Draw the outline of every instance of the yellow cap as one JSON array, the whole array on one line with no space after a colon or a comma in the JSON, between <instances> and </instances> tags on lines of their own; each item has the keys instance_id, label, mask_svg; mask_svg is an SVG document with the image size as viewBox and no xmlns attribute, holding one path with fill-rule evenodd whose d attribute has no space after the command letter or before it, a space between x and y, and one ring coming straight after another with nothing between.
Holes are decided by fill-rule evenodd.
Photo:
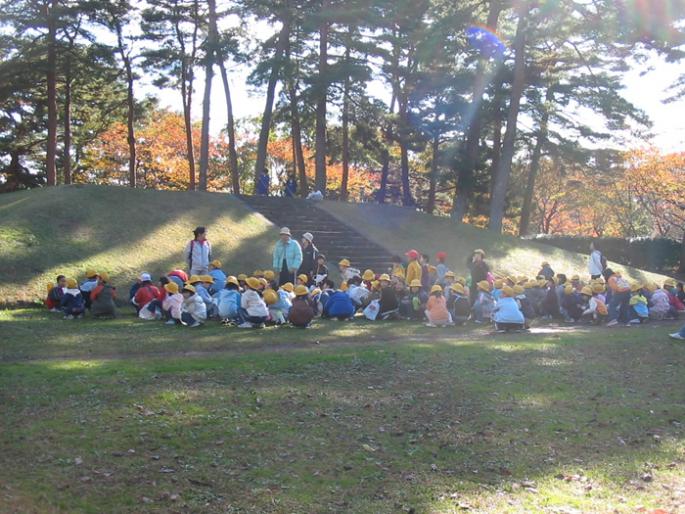
<instances>
[{"instance_id":1,"label":"yellow cap","mask_svg":"<svg viewBox=\"0 0 685 514\"><path fill-rule=\"evenodd\" d=\"M294 286L291 282L287 282L281 286L281 289L290 293L292 293L294 290Z\"/></svg>"},{"instance_id":2,"label":"yellow cap","mask_svg":"<svg viewBox=\"0 0 685 514\"><path fill-rule=\"evenodd\" d=\"M203 281L201 282L210 283L214 283L214 280L212 276L210 275L201 275L200 278Z\"/></svg>"},{"instance_id":3,"label":"yellow cap","mask_svg":"<svg viewBox=\"0 0 685 514\"><path fill-rule=\"evenodd\" d=\"M592 296L593 292L593 290L592 288L588 286L584 286L581 290L581 294L588 296Z\"/></svg>"},{"instance_id":4,"label":"yellow cap","mask_svg":"<svg viewBox=\"0 0 685 514\"><path fill-rule=\"evenodd\" d=\"M190 284L185 284L183 288L183 291L189 291L193 293L196 293L196 290L194 286Z\"/></svg>"},{"instance_id":5,"label":"yellow cap","mask_svg":"<svg viewBox=\"0 0 685 514\"><path fill-rule=\"evenodd\" d=\"M669 287L676 287L677 284L675 280L671 278L669 278L664 281L663 285Z\"/></svg>"},{"instance_id":6,"label":"yellow cap","mask_svg":"<svg viewBox=\"0 0 685 514\"><path fill-rule=\"evenodd\" d=\"M543 267L549 266L549 263L547 261L543 261L541 264L542 268Z\"/></svg>"},{"instance_id":7,"label":"yellow cap","mask_svg":"<svg viewBox=\"0 0 685 514\"><path fill-rule=\"evenodd\" d=\"M340 290L344 292L348 290L348 286L347 281L343 281L340 286Z\"/></svg>"},{"instance_id":8,"label":"yellow cap","mask_svg":"<svg viewBox=\"0 0 685 514\"><path fill-rule=\"evenodd\" d=\"M490 292L491 288L490 283L486 280L482 280L484 281L479 281L477 284L478 289L479 289L486 292Z\"/></svg>"},{"instance_id":9,"label":"yellow cap","mask_svg":"<svg viewBox=\"0 0 685 514\"><path fill-rule=\"evenodd\" d=\"M393 271L393 277L396 277L403 280L405 278L405 274L403 270L404 269L398 268Z\"/></svg>"},{"instance_id":10,"label":"yellow cap","mask_svg":"<svg viewBox=\"0 0 685 514\"><path fill-rule=\"evenodd\" d=\"M305 296L309 294L309 292L306 286L302 285L298 285L294 290L295 296L299 297L301 296Z\"/></svg>"},{"instance_id":11,"label":"yellow cap","mask_svg":"<svg viewBox=\"0 0 685 514\"><path fill-rule=\"evenodd\" d=\"M238 281L237 277L233 276L228 276L226 282L228 284L232 284L238 287L240 287L239 281Z\"/></svg>"},{"instance_id":12,"label":"yellow cap","mask_svg":"<svg viewBox=\"0 0 685 514\"><path fill-rule=\"evenodd\" d=\"M72 278L67 278L66 281L66 287L69 289L76 289L78 286L78 284L76 280Z\"/></svg>"},{"instance_id":13,"label":"yellow cap","mask_svg":"<svg viewBox=\"0 0 685 514\"><path fill-rule=\"evenodd\" d=\"M85 273L86 278L93 278L97 276L98 274L95 270L91 269L87 269Z\"/></svg>"},{"instance_id":14,"label":"yellow cap","mask_svg":"<svg viewBox=\"0 0 685 514\"><path fill-rule=\"evenodd\" d=\"M536 280L529 280L524 284L524 288L526 289L530 289L534 288L538 286L538 284Z\"/></svg>"},{"instance_id":15,"label":"yellow cap","mask_svg":"<svg viewBox=\"0 0 685 514\"><path fill-rule=\"evenodd\" d=\"M510 286L504 286L502 289L502 294L506 297L512 297L516 294L515 293L514 289Z\"/></svg>"},{"instance_id":16,"label":"yellow cap","mask_svg":"<svg viewBox=\"0 0 685 514\"><path fill-rule=\"evenodd\" d=\"M447 271L444 276L446 278L455 278L455 273L452 271Z\"/></svg>"},{"instance_id":17,"label":"yellow cap","mask_svg":"<svg viewBox=\"0 0 685 514\"><path fill-rule=\"evenodd\" d=\"M603 293L605 290L605 286L602 284L596 283L596 284L592 286L592 292L595 294Z\"/></svg>"},{"instance_id":18,"label":"yellow cap","mask_svg":"<svg viewBox=\"0 0 685 514\"><path fill-rule=\"evenodd\" d=\"M246 282L247 286L252 289L257 289L259 288L261 284L259 280L257 278L253 277L247 277Z\"/></svg>"},{"instance_id":19,"label":"yellow cap","mask_svg":"<svg viewBox=\"0 0 685 514\"><path fill-rule=\"evenodd\" d=\"M631 292L636 292L642 289L643 287L643 285L639 283L635 283L631 284Z\"/></svg>"},{"instance_id":20,"label":"yellow cap","mask_svg":"<svg viewBox=\"0 0 685 514\"><path fill-rule=\"evenodd\" d=\"M258 269L253 272L253 277L258 278L260 278L264 276L264 272L263 271Z\"/></svg>"},{"instance_id":21,"label":"yellow cap","mask_svg":"<svg viewBox=\"0 0 685 514\"><path fill-rule=\"evenodd\" d=\"M387 274L381 274L378 280L381 281L390 281L390 276Z\"/></svg>"},{"instance_id":22,"label":"yellow cap","mask_svg":"<svg viewBox=\"0 0 685 514\"><path fill-rule=\"evenodd\" d=\"M455 282L459 283L464 286L466 285L466 281L465 277L461 276L459 276L455 278Z\"/></svg>"},{"instance_id":23,"label":"yellow cap","mask_svg":"<svg viewBox=\"0 0 685 514\"><path fill-rule=\"evenodd\" d=\"M272 270L265 270L264 273L264 278L265 278L270 281L275 279L275 272Z\"/></svg>"},{"instance_id":24,"label":"yellow cap","mask_svg":"<svg viewBox=\"0 0 685 514\"><path fill-rule=\"evenodd\" d=\"M311 294L312 298L314 296L320 295L322 292L320 288L316 288L312 290L310 294Z\"/></svg>"},{"instance_id":25,"label":"yellow cap","mask_svg":"<svg viewBox=\"0 0 685 514\"><path fill-rule=\"evenodd\" d=\"M264 300L267 305L272 305L278 302L278 294L272 289L266 289L263 294L263 298Z\"/></svg>"},{"instance_id":26,"label":"yellow cap","mask_svg":"<svg viewBox=\"0 0 685 514\"><path fill-rule=\"evenodd\" d=\"M411 280L410 287L421 287L421 281L417 279Z\"/></svg>"},{"instance_id":27,"label":"yellow cap","mask_svg":"<svg viewBox=\"0 0 685 514\"><path fill-rule=\"evenodd\" d=\"M525 288L521 285L518 284L512 287L513 290L515 295L520 295L525 293Z\"/></svg>"},{"instance_id":28,"label":"yellow cap","mask_svg":"<svg viewBox=\"0 0 685 514\"><path fill-rule=\"evenodd\" d=\"M362 279L366 281L370 281L374 279L375 278L375 274L372 269L368 269L364 271L362 275Z\"/></svg>"},{"instance_id":29,"label":"yellow cap","mask_svg":"<svg viewBox=\"0 0 685 514\"><path fill-rule=\"evenodd\" d=\"M269 285L268 281L263 277L259 277L258 280L262 288L267 288Z\"/></svg>"},{"instance_id":30,"label":"yellow cap","mask_svg":"<svg viewBox=\"0 0 685 514\"><path fill-rule=\"evenodd\" d=\"M168 292L173 294L177 294L179 292L179 288L177 284L174 282L170 282L164 285L164 289Z\"/></svg>"},{"instance_id":31,"label":"yellow cap","mask_svg":"<svg viewBox=\"0 0 685 514\"><path fill-rule=\"evenodd\" d=\"M188 280L188 283L191 284L202 282L202 278L198 275L191 275Z\"/></svg>"},{"instance_id":32,"label":"yellow cap","mask_svg":"<svg viewBox=\"0 0 685 514\"><path fill-rule=\"evenodd\" d=\"M378 280L374 280L371 282L371 286L372 290L378 290L380 287L380 281Z\"/></svg>"},{"instance_id":33,"label":"yellow cap","mask_svg":"<svg viewBox=\"0 0 685 514\"><path fill-rule=\"evenodd\" d=\"M210 264L215 268L221 268L222 266L222 264L220 260L216 259L212 261L211 262Z\"/></svg>"},{"instance_id":34,"label":"yellow cap","mask_svg":"<svg viewBox=\"0 0 685 514\"><path fill-rule=\"evenodd\" d=\"M343 259L339 261L338 265L342 267L350 267L351 265L350 261L347 259Z\"/></svg>"},{"instance_id":35,"label":"yellow cap","mask_svg":"<svg viewBox=\"0 0 685 514\"><path fill-rule=\"evenodd\" d=\"M297 278L305 284L307 284L309 280L309 279L308 275L304 274L300 274Z\"/></svg>"},{"instance_id":36,"label":"yellow cap","mask_svg":"<svg viewBox=\"0 0 685 514\"><path fill-rule=\"evenodd\" d=\"M103 272L99 274L100 279L104 282L109 282L110 278L108 273L104 272Z\"/></svg>"},{"instance_id":37,"label":"yellow cap","mask_svg":"<svg viewBox=\"0 0 685 514\"><path fill-rule=\"evenodd\" d=\"M437 269L436 267L432 265L428 265L427 268L430 273L434 273L438 270Z\"/></svg>"},{"instance_id":38,"label":"yellow cap","mask_svg":"<svg viewBox=\"0 0 685 514\"><path fill-rule=\"evenodd\" d=\"M477 254L481 254L484 258L486 254L484 250L480 249L477 249L472 253Z\"/></svg>"},{"instance_id":39,"label":"yellow cap","mask_svg":"<svg viewBox=\"0 0 685 514\"><path fill-rule=\"evenodd\" d=\"M574 274L571 278L571 281L579 281L580 279L580 278L578 274Z\"/></svg>"},{"instance_id":40,"label":"yellow cap","mask_svg":"<svg viewBox=\"0 0 685 514\"><path fill-rule=\"evenodd\" d=\"M246 274L245 274L242 273L237 276L238 281L244 281L248 278Z\"/></svg>"},{"instance_id":41,"label":"yellow cap","mask_svg":"<svg viewBox=\"0 0 685 514\"><path fill-rule=\"evenodd\" d=\"M438 286L437 284L432 286L430 292L431 294L439 292L443 292L443 288L439 285Z\"/></svg>"},{"instance_id":42,"label":"yellow cap","mask_svg":"<svg viewBox=\"0 0 685 514\"><path fill-rule=\"evenodd\" d=\"M458 293L463 295L465 292L464 287L462 284L458 283L455 283L451 285L450 288L453 292Z\"/></svg>"},{"instance_id":43,"label":"yellow cap","mask_svg":"<svg viewBox=\"0 0 685 514\"><path fill-rule=\"evenodd\" d=\"M502 279L498 279L494 281L494 287L497 289L502 289L504 285L504 281Z\"/></svg>"},{"instance_id":44,"label":"yellow cap","mask_svg":"<svg viewBox=\"0 0 685 514\"><path fill-rule=\"evenodd\" d=\"M564 293L565 295L569 295L573 294L574 290L573 286L569 285L566 285L564 289Z\"/></svg>"}]
</instances>

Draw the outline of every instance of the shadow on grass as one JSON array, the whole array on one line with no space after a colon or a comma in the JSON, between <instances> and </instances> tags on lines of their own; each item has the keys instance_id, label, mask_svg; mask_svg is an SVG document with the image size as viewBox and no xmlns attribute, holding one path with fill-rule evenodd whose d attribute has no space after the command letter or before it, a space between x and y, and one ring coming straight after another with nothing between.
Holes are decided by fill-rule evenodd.
<instances>
[{"instance_id":1,"label":"shadow on grass","mask_svg":"<svg viewBox=\"0 0 685 514\"><path fill-rule=\"evenodd\" d=\"M349 349L326 354L311 351L274 355L249 355L227 358L90 363L41 363L4 366L2 396L6 408L4 445L17 462L7 478L14 484L26 465L52 444L51 458L35 466L35 479L47 481L49 493L68 505L81 500L92 508L103 507L103 490L113 498L138 498L147 493L153 478L158 491L177 490L189 510L224 511L230 507L263 512L322 511L384 512L440 510L448 506L439 497L456 493L477 508L490 508L505 497L534 504L541 495L512 493L515 484L534 480L527 488L560 487L568 492L581 485L553 478L556 474L586 476L597 493L580 490L574 504L598 501L607 512L606 499L619 491L628 496L639 478L647 461L662 468L675 458L683 440L685 378L679 371L685 361L685 348L663 344L654 352L645 342L611 340L594 346L577 339L571 342L534 345L506 341L455 346L405 344L381 348ZM98 478L89 486L77 481L84 469L62 466L58 475L53 474L58 459L80 454L90 469L108 469L117 479ZM18 429L26 414L33 412L33 425L21 441ZM156 508L170 505L168 499L153 497ZM131 448L135 452L123 458L111 455ZM52 434L49 443L41 440L48 426ZM76 483L66 491L59 489L61 482ZM69 427L78 420L79 430L74 434Z\"/></svg>"}]
</instances>

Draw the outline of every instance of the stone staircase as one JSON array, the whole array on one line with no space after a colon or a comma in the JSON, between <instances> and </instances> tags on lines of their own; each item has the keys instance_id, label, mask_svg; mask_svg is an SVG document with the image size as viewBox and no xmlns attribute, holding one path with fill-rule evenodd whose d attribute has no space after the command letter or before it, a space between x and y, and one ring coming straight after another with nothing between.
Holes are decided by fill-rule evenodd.
<instances>
[{"instance_id":1,"label":"stone staircase","mask_svg":"<svg viewBox=\"0 0 685 514\"><path fill-rule=\"evenodd\" d=\"M378 273L387 272L391 265L391 254L384 248L366 238L349 226L343 223L323 209L318 208L314 202L301 199L257 196L240 196L241 200L257 212L279 227L287 226L298 241L304 232L311 232L314 236L314 245L327 257L329 269L337 269L337 262L343 258L349 259L354 267L363 270L369 268Z\"/></svg>"}]
</instances>

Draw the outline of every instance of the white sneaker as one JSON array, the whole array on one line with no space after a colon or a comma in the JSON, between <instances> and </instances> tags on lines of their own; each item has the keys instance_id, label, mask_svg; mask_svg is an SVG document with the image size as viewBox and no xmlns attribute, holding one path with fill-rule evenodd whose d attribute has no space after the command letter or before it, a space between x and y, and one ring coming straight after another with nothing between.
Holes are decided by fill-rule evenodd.
<instances>
[{"instance_id":1,"label":"white sneaker","mask_svg":"<svg viewBox=\"0 0 685 514\"><path fill-rule=\"evenodd\" d=\"M433 323L426 323L425 326L428 327L434 328L438 326Z\"/></svg>"},{"instance_id":2,"label":"white sneaker","mask_svg":"<svg viewBox=\"0 0 685 514\"><path fill-rule=\"evenodd\" d=\"M175 325L176 323L176 321L172 319L171 319L167 321L166 320L165 325Z\"/></svg>"},{"instance_id":3,"label":"white sneaker","mask_svg":"<svg viewBox=\"0 0 685 514\"><path fill-rule=\"evenodd\" d=\"M245 322L239 325L238 324L238 328L252 328L254 327L252 323L248 322Z\"/></svg>"},{"instance_id":4,"label":"white sneaker","mask_svg":"<svg viewBox=\"0 0 685 514\"><path fill-rule=\"evenodd\" d=\"M676 340L685 340L685 337L681 336L678 332L670 334L669 333L669 337Z\"/></svg>"},{"instance_id":5,"label":"white sneaker","mask_svg":"<svg viewBox=\"0 0 685 514\"><path fill-rule=\"evenodd\" d=\"M612 327L618 325L618 320L611 320L613 321L609 321L606 325L608 327Z\"/></svg>"},{"instance_id":6,"label":"white sneaker","mask_svg":"<svg viewBox=\"0 0 685 514\"><path fill-rule=\"evenodd\" d=\"M53 308L49 310L49 312L54 313L58 313L63 312L59 309L57 308Z\"/></svg>"},{"instance_id":7,"label":"white sneaker","mask_svg":"<svg viewBox=\"0 0 685 514\"><path fill-rule=\"evenodd\" d=\"M197 322L199 321L195 321L188 326L191 328L195 328L201 326L201 323Z\"/></svg>"},{"instance_id":8,"label":"white sneaker","mask_svg":"<svg viewBox=\"0 0 685 514\"><path fill-rule=\"evenodd\" d=\"M628 324L631 325L636 325L641 323L640 319L631 319Z\"/></svg>"},{"instance_id":9,"label":"white sneaker","mask_svg":"<svg viewBox=\"0 0 685 514\"><path fill-rule=\"evenodd\" d=\"M62 319L69 320L73 320L74 318L74 316L72 315L67 315Z\"/></svg>"}]
</instances>

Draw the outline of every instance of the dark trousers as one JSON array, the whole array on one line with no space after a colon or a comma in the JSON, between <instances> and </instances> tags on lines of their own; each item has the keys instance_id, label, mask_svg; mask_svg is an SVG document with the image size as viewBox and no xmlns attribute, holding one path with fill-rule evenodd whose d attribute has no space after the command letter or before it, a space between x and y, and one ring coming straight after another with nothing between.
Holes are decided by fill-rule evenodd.
<instances>
[{"instance_id":1,"label":"dark trousers","mask_svg":"<svg viewBox=\"0 0 685 514\"><path fill-rule=\"evenodd\" d=\"M289 282L295 284L295 272L290 272L287 266L287 263L285 259L283 259L282 266L279 277L279 286Z\"/></svg>"}]
</instances>

